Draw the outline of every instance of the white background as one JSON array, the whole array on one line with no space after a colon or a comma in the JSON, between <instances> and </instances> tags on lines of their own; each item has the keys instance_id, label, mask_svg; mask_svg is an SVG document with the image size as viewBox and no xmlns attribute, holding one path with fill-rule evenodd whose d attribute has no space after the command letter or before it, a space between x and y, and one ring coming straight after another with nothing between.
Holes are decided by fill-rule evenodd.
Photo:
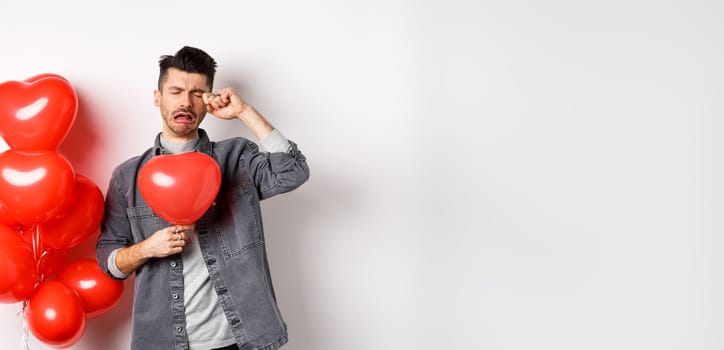
<instances>
[{"instance_id":1,"label":"white background","mask_svg":"<svg viewBox=\"0 0 724 350\"><path fill-rule=\"evenodd\" d=\"M290 330L289 350L463 349L519 350L538 349L724 349L723 185L724 5L721 1L574 0L452 1L312 1L142 2L3 2L0 6L0 81L24 79L46 71L63 75L73 83L81 102L78 118L59 151L71 160L77 173L90 177L105 191L113 166L149 147L162 122L152 102L160 54L171 54L185 44L203 48L220 62L215 87L232 86L308 155L312 179L297 191L263 202L271 266L279 302ZM73 349L127 349L130 342L131 282L118 308L90 321L82 339ZM0 305L0 344L9 350L21 342L20 304ZM203 125L214 139L250 134L242 124L208 117ZM92 242L74 251L75 257L94 253ZM31 337L32 349L50 348Z\"/></svg>"}]
</instances>

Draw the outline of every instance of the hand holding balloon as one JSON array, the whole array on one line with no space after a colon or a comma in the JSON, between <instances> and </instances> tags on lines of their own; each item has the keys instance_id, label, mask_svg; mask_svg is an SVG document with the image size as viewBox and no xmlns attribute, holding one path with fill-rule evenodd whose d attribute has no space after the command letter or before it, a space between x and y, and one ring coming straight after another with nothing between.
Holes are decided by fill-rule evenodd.
<instances>
[{"instance_id":1,"label":"hand holding balloon","mask_svg":"<svg viewBox=\"0 0 724 350\"><path fill-rule=\"evenodd\" d=\"M160 258L176 254L181 252L186 243L188 231L189 232L193 231L193 225L174 225L157 231L152 235L142 242L142 255L149 258L152 257Z\"/></svg>"}]
</instances>

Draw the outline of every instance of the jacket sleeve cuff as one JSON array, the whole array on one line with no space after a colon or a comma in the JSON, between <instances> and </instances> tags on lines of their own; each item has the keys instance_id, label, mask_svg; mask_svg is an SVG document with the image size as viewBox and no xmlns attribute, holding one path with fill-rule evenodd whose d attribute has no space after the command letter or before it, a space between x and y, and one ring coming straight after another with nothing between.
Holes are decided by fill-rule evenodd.
<instances>
[{"instance_id":1,"label":"jacket sleeve cuff","mask_svg":"<svg viewBox=\"0 0 724 350\"><path fill-rule=\"evenodd\" d=\"M282 152L286 152L290 149L290 144L288 140L278 129L275 129L261 141L261 146L268 152L273 153Z\"/></svg>"},{"instance_id":2,"label":"jacket sleeve cuff","mask_svg":"<svg viewBox=\"0 0 724 350\"><path fill-rule=\"evenodd\" d=\"M116 264L116 256L118 252L121 248L112 251L109 256L107 264L109 272L111 273L113 277L120 279L125 279L129 277L131 275L122 272L119 270Z\"/></svg>"}]
</instances>

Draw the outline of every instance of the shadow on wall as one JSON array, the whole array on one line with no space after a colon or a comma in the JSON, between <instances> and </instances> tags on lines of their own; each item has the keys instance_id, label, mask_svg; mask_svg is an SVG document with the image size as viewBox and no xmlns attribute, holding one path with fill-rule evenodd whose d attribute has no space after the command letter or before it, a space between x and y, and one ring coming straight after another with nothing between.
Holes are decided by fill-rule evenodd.
<instances>
[{"instance_id":1,"label":"shadow on wall","mask_svg":"<svg viewBox=\"0 0 724 350\"><path fill-rule=\"evenodd\" d=\"M78 98L78 111L74 122L68 134L62 143L59 148L59 152L69 160L73 166L76 173L92 178L98 178L97 174L91 174L95 169L97 162L94 155L102 154L99 148L99 134L93 122L93 110L81 93L77 90ZM97 185L103 190L103 186Z\"/></svg>"},{"instance_id":2,"label":"shadow on wall","mask_svg":"<svg viewBox=\"0 0 724 350\"><path fill-rule=\"evenodd\" d=\"M329 215L335 212L335 207L343 207L347 210L354 211L355 200L348 184L341 183L339 178L322 170L314 172L316 163L300 144L300 149L312 160L310 164L311 174L309 181L295 191L263 201L262 206L265 234L270 261L271 272L277 298L283 316L289 329L289 350L313 350L326 349L325 339L330 336L324 332L332 327L323 322L334 318L328 316L329 310L318 309L320 291L328 287L318 285L324 278L316 267L321 260L311 260L310 257L318 256L319 252L309 251L314 247L319 247L319 242L328 241L333 238L320 236L321 232L317 228L330 224Z\"/></svg>"}]
</instances>

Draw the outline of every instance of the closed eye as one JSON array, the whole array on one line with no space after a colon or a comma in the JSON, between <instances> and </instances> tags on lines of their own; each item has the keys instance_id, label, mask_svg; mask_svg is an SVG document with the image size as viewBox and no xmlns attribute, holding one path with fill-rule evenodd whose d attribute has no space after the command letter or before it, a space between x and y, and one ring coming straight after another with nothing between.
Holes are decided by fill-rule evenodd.
<instances>
[{"instance_id":1,"label":"closed eye","mask_svg":"<svg viewBox=\"0 0 724 350\"><path fill-rule=\"evenodd\" d=\"M195 89L190 92L196 97L200 97L199 98L203 97L203 95L206 91L199 89Z\"/></svg>"}]
</instances>

